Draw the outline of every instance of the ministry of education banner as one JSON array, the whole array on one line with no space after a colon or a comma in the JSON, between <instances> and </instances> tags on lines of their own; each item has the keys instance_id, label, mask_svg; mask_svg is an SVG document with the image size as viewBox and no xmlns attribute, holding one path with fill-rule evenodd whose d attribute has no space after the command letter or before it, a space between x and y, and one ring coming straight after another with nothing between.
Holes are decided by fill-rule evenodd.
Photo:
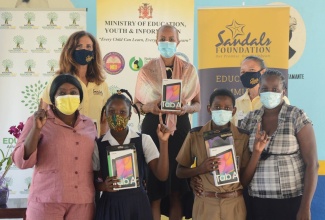
<instances>
[{"instance_id":1,"label":"ministry of education banner","mask_svg":"<svg viewBox=\"0 0 325 220\"><path fill-rule=\"evenodd\" d=\"M198 9L198 64L201 89L201 99L202 109L199 115L199 124L204 124L209 120L209 116L206 111L206 108L210 94L216 89L225 88L229 89L235 94L236 98L242 95L245 91L240 80L240 65L242 61L246 56L253 55L261 57L265 62L267 67L280 70L285 76L287 81L288 77L289 29L289 6L276 6L274 7L252 7L216 8Z\"/></svg>"},{"instance_id":2,"label":"ministry of education banner","mask_svg":"<svg viewBox=\"0 0 325 220\"><path fill-rule=\"evenodd\" d=\"M107 74L107 80L111 93L116 93L116 90L120 88L127 89L133 96L135 91L135 86L138 72L142 66L154 58L159 57L159 54L156 43L156 39L157 29L164 24L169 24L175 26L179 31L180 44L177 49L179 57L192 63L193 59L194 7L194 0L168 0L164 1L158 0L151 0L144 2L140 0L121 0L117 1L113 0L97 0L97 38L100 44L104 63L104 69ZM131 119L129 125L138 130L139 125L137 116L134 115Z\"/></svg>"}]
</instances>

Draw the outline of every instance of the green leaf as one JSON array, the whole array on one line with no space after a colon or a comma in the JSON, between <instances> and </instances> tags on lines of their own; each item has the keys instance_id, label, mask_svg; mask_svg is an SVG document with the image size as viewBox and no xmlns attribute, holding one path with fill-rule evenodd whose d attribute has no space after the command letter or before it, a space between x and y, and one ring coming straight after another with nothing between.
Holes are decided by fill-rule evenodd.
<instances>
[{"instance_id":1,"label":"green leaf","mask_svg":"<svg viewBox=\"0 0 325 220\"><path fill-rule=\"evenodd\" d=\"M32 89L29 90L32 92L34 92L34 90Z\"/></svg>"},{"instance_id":2,"label":"green leaf","mask_svg":"<svg viewBox=\"0 0 325 220\"><path fill-rule=\"evenodd\" d=\"M20 101L23 103L26 101L22 100Z\"/></svg>"},{"instance_id":3,"label":"green leaf","mask_svg":"<svg viewBox=\"0 0 325 220\"><path fill-rule=\"evenodd\" d=\"M32 107L28 108L31 109L32 109Z\"/></svg>"},{"instance_id":4,"label":"green leaf","mask_svg":"<svg viewBox=\"0 0 325 220\"><path fill-rule=\"evenodd\" d=\"M29 96L25 96L23 97L27 99L28 97Z\"/></svg>"},{"instance_id":5,"label":"green leaf","mask_svg":"<svg viewBox=\"0 0 325 220\"><path fill-rule=\"evenodd\" d=\"M28 106L28 104L25 104L25 106Z\"/></svg>"},{"instance_id":6,"label":"green leaf","mask_svg":"<svg viewBox=\"0 0 325 220\"><path fill-rule=\"evenodd\" d=\"M30 88L33 88L33 85L30 85Z\"/></svg>"},{"instance_id":7,"label":"green leaf","mask_svg":"<svg viewBox=\"0 0 325 220\"><path fill-rule=\"evenodd\" d=\"M24 94L26 92L23 91L20 93Z\"/></svg>"},{"instance_id":8,"label":"green leaf","mask_svg":"<svg viewBox=\"0 0 325 220\"><path fill-rule=\"evenodd\" d=\"M29 87L30 86L26 86L27 90Z\"/></svg>"},{"instance_id":9,"label":"green leaf","mask_svg":"<svg viewBox=\"0 0 325 220\"><path fill-rule=\"evenodd\" d=\"M30 96L30 93L25 93L29 96Z\"/></svg>"},{"instance_id":10,"label":"green leaf","mask_svg":"<svg viewBox=\"0 0 325 220\"><path fill-rule=\"evenodd\" d=\"M3 152L1 148L0 150L0 154L1 153L3 159L5 157Z\"/></svg>"}]
</instances>

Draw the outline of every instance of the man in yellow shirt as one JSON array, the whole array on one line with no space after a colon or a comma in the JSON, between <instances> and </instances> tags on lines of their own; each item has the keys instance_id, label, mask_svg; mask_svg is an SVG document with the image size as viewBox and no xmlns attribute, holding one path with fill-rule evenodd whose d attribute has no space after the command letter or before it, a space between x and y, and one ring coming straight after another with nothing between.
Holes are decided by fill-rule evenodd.
<instances>
[{"instance_id":1,"label":"man in yellow shirt","mask_svg":"<svg viewBox=\"0 0 325 220\"><path fill-rule=\"evenodd\" d=\"M262 74L266 71L266 66L263 59L259 57L255 56L248 56L242 61L241 65L240 74L240 78L244 87L247 88L245 93L241 96L237 98L235 104L237 111L235 115L232 120L232 121L236 126L240 127L240 123L249 112L255 110L262 108L262 103L260 102L259 89L259 79ZM285 95L283 98L286 103L290 104L289 100Z\"/></svg>"}]
</instances>

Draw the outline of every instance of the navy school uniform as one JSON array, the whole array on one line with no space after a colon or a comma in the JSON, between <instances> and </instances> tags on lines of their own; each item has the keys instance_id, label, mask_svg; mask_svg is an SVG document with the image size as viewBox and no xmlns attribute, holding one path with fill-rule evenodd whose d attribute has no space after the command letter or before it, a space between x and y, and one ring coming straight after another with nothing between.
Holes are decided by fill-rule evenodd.
<instances>
[{"instance_id":1,"label":"navy school uniform","mask_svg":"<svg viewBox=\"0 0 325 220\"><path fill-rule=\"evenodd\" d=\"M150 205L148 197L143 185L143 180L146 173L147 167L142 146L142 136L140 133L139 137L133 138L130 141L130 143L134 143L137 152L137 156L139 173L139 179L140 187L131 189L127 189L114 192L103 192L100 198L96 208L96 220L151 220L153 219ZM106 176L108 176L108 166L106 146L111 146L108 140L103 142L101 137L97 142L99 152L100 164L101 171L103 179L106 179Z\"/></svg>"}]
</instances>

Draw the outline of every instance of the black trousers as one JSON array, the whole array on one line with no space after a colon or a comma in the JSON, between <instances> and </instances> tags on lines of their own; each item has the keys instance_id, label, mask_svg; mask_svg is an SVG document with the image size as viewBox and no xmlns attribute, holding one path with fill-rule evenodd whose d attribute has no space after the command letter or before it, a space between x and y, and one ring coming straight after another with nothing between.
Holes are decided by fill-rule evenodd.
<instances>
[{"instance_id":1,"label":"black trousers","mask_svg":"<svg viewBox=\"0 0 325 220\"><path fill-rule=\"evenodd\" d=\"M300 206L302 196L286 199L270 199L264 198L250 197L251 205L252 216L253 220L296 220L296 216L298 212Z\"/></svg>"}]
</instances>

